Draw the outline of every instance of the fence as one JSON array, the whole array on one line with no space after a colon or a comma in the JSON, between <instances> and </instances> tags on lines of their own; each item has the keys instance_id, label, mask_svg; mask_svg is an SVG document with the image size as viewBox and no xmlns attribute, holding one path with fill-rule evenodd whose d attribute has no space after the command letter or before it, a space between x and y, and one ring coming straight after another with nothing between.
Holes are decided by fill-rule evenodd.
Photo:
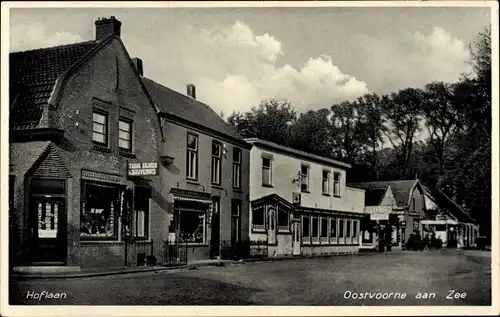
<instances>
[{"instance_id":1,"label":"fence","mask_svg":"<svg viewBox=\"0 0 500 317\"><path fill-rule=\"evenodd\" d=\"M126 265L132 266L135 265L139 266L150 265L164 265L168 266L177 265L183 265L187 264L187 243L179 243L168 241L159 240L143 241L137 240L135 241L127 241L126 248Z\"/></svg>"},{"instance_id":2,"label":"fence","mask_svg":"<svg viewBox=\"0 0 500 317\"><path fill-rule=\"evenodd\" d=\"M222 259L230 259L235 260L247 258L263 258L268 256L268 246L267 241L250 241L240 242L234 243L230 241L221 241L221 247L220 247Z\"/></svg>"}]
</instances>

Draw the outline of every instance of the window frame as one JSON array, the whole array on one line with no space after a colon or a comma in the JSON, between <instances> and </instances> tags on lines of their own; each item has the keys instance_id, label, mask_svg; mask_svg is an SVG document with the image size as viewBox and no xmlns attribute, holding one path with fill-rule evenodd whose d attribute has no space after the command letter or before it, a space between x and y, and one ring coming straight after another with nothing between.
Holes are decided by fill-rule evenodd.
<instances>
[{"instance_id":1,"label":"window frame","mask_svg":"<svg viewBox=\"0 0 500 317\"><path fill-rule=\"evenodd\" d=\"M133 130L134 132L133 125L133 120L122 117L119 117L118 124L118 146L120 151L129 153L133 153ZM128 141L124 139L120 137L120 132L128 132L129 136L129 138L128 142L129 148L124 148L120 146L120 140L123 141ZM121 122L125 123L129 125L130 129L129 131L122 130L120 127Z\"/></svg>"},{"instance_id":2,"label":"window frame","mask_svg":"<svg viewBox=\"0 0 500 317\"><path fill-rule=\"evenodd\" d=\"M93 144L100 145L98 146L109 147L110 146L109 137L109 112L104 111L99 109L93 109L92 112L92 140ZM94 139L94 133L101 135L103 135L105 139L104 142L98 141ZM104 124L98 122L94 120L94 114L104 117ZM104 126L104 132L102 133L95 130L95 125L99 125Z\"/></svg>"},{"instance_id":3,"label":"window frame","mask_svg":"<svg viewBox=\"0 0 500 317\"><path fill-rule=\"evenodd\" d=\"M327 239L328 237L328 218L324 216L320 218L320 232L319 237ZM324 235L322 234L324 233ZM323 223L324 222L326 223ZM324 229L324 232L323 231Z\"/></svg>"},{"instance_id":4,"label":"window frame","mask_svg":"<svg viewBox=\"0 0 500 317\"><path fill-rule=\"evenodd\" d=\"M211 166L211 184L214 185L221 186L222 182L222 143L221 143L217 141L213 141L212 144ZM219 149L219 154L217 155L214 154L214 146L218 147ZM216 165L217 161L218 163L218 168L217 175L214 170L214 169Z\"/></svg>"},{"instance_id":5,"label":"window frame","mask_svg":"<svg viewBox=\"0 0 500 317\"><path fill-rule=\"evenodd\" d=\"M282 207L278 206L277 211L277 222L276 220L278 232L290 232L290 217L289 213L284 210L283 209ZM286 224L280 224L280 220L281 218L281 220L286 219ZM280 213L283 216L281 217L280 217Z\"/></svg>"},{"instance_id":6,"label":"window frame","mask_svg":"<svg viewBox=\"0 0 500 317\"><path fill-rule=\"evenodd\" d=\"M309 183L310 185L309 178L310 170L310 166L305 164L301 164L300 175L300 184L301 192L305 193L309 193L310 192ZM305 168L306 172L306 174L303 173L303 169ZM304 176L306 181L304 185ZM304 186L305 184L305 188Z\"/></svg>"},{"instance_id":7,"label":"window frame","mask_svg":"<svg viewBox=\"0 0 500 317\"><path fill-rule=\"evenodd\" d=\"M81 192L80 215L80 224L81 222L82 213L86 207L86 201L88 189L89 186L99 187L112 189L117 192L117 197L115 197L115 200L109 200L108 202L114 202L113 211L113 235L109 236L96 236L88 235L90 236L83 235L80 228L80 241L119 241L119 236L121 229L121 225L119 220L120 206L120 201L122 193L125 189L123 185L105 183L91 180L82 179L80 187ZM125 196L125 193L122 194Z\"/></svg>"},{"instance_id":8,"label":"window frame","mask_svg":"<svg viewBox=\"0 0 500 317\"><path fill-rule=\"evenodd\" d=\"M269 157L262 157L262 186L267 187L272 187L272 163L273 159ZM263 180L265 179L264 176L266 172L269 174L268 180L270 181L267 183ZM269 165L267 168L264 164L264 160L268 160L269 161Z\"/></svg>"},{"instance_id":9,"label":"window frame","mask_svg":"<svg viewBox=\"0 0 500 317\"><path fill-rule=\"evenodd\" d=\"M197 181L198 180L199 154L198 156L199 146L199 139L198 135L190 132L187 133L186 152L186 178L189 180ZM194 138L196 146L196 148L192 150L189 146L189 140L190 136ZM194 164L192 164L191 159L193 154ZM194 171L191 170L191 168L194 168Z\"/></svg>"},{"instance_id":10,"label":"window frame","mask_svg":"<svg viewBox=\"0 0 500 317\"><path fill-rule=\"evenodd\" d=\"M252 230L255 231L265 231L266 221L266 215L264 206L259 206L259 207L251 209L252 215ZM258 211L262 213L262 223L255 224L255 212Z\"/></svg>"},{"instance_id":11,"label":"window frame","mask_svg":"<svg viewBox=\"0 0 500 317\"><path fill-rule=\"evenodd\" d=\"M333 195L336 197L341 197L341 180L342 174L339 172L334 172L333 175ZM338 180L335 178L338 177ZM338 189L337 187L338 184Z\"/></svg>"},{"instance_id":12,"label":"window frame","mask_svg":"<svg viewBox=\"0 0 500 317\"><path fill-rule=\"evenodd\" d=\"M330 194L330 186L329 188L330 182L330 177L331 173L329 170L323 169L322 172L322 194L325 195L329 196ZM326 174L326 179L325 176L325 172ZM325 187L326 184L326 189Z\"/></svg>"},{"instance_id":13,"label":"window frame","mask_svg":"<svg viewBox=\"0 0 500 317\"><path fill-rule=\"evenodd\" d=\"M320 228L319 229L320 225L319 216L311 216L311 230L311 239L315 239L317 240L312 242L319 242ZM317 222L315 227L314 223L315 221ZM314 230L316 229L316 234L314 234Z\"/></svg>"},{"instance_id":14,"label":"window frame","mask_svg":"<svg viewBox=\"0 0 500 317\"><path fill-rule=\"evenodd\" d=\"M330 238L334 238L336 239L338 235L337 224L337 217L330 217L329 220L330 225L329 236Z\"/></svg>"},{"instance_id":15,"label":"window frame","mask_svg":"<svg viewBox=\"0 0 500 317\"><path fill-rule=\"evenodd\" d=\"M302 227L301 229L302 237L304 238L308 238L308 240L311 236L311 216L309 215L304 215L303 214L301 223ZM304 223L306 219L307 221L307 226L304 226ZM305 234L306 232L305 228L307 228L307 235Z\"/></svg>"},{"instance_id":16,"label":"window frame","mask_svg":"<svg viewBox=\"0 0 500 317\"><path fill-rule=\"evenodd\" d=\"M147 186L141 185L143 186L135 186L134 191L134 198L133 227L133 235L135 239L142 240L149 240L150 236L150 229L151 231L150 221L151 217L150 216L151 212L152 190L151 186ZM139 237L138 232L138 228L139 230L137 219L138 211L141 211L138 207L138 202L139 198L138 195L138 191L147 191L145 190L151 191L147 198L147 208L144 212L144 221L143 226L144 235ZM141 201L147 197L142 195Z\"/></svg>"},{"instance_id":17,"label":"window frame","mask_svg":"<svg viewBox=\"0 0 500 317\"><path fill-rule=\"evenodd\" d=\"M233 189L241 189L242 165L243 157L243 153L242 149L235 147L233 147L233 161L232 168L233 166L232 175L232 185ZM235 154L238 153L238 161L235 160ZM234 170L236 169L237 171Z\"/></svg>"},{"instance_id":18,"label":"window frame","mask_svg":"<svg viewBox=\"0 0 500 317\"><path fill-rule=\"evenodd\" d=\"M232 199L231 202L231 245L235 245L241 242L242 240L241 228L242 222L242 210L243 204L242 200L238 199ZM233 222L236 217L236 222L237 226L236 235L237 236L233 237ZM234 213L235 209L237 209L237 214Z\"/></svg>"}]
</instances>

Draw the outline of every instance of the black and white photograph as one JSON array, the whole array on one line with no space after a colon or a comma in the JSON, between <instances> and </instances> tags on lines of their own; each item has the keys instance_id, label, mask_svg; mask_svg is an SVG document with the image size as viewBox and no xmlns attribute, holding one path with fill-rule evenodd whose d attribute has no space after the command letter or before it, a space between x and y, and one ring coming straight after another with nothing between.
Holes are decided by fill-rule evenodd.
<instances>
[{"instance_id":1,"label":"black and white photograph","mask_svg":"<svg viewBox=\"0 0 500 317\"><path fill-rule=\"evenodd\" d=\"M2 2L2 101L1 122L2 316L68 315L117 316L180 315L357 315L425 313L499 314L499 307L498 104L498 5L497 1L277 2L58 2Z\"/></svg>"}]
</instances>

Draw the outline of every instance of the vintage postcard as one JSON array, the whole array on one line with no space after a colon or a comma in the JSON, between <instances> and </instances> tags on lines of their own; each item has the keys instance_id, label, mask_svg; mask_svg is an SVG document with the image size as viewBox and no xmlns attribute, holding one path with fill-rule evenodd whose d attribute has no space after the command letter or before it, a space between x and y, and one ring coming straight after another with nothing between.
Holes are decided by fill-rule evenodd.
<instances>
[{"instance_id":1,"label":"vintage postcard","mask_svg":"<svg viewBox=\"0 0 500 317\"><path fill-rule=\"evenodd\" d=\"M493 1L279 2L2 2L2 16L1 207L2 316L90 315L95 316L332 315L495 315L499 313L498 90L498 3Z\"/></svg>"}]
</instances>

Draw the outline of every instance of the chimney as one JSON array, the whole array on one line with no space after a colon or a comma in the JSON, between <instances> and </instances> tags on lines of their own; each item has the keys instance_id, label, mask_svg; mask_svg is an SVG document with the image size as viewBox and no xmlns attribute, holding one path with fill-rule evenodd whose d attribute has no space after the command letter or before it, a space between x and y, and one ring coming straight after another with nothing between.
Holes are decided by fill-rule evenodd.
<instances>
[{"instance_id":1,"label":"chimney","mask_svg":"<svg viewBox=\"0 0 500 317\"><path fill-rule=\"evenodd\" d=\"M137 57L131 59L134 65L136 70L139 74L141 76L143 76L143 64L142 59L141 59Z\"/></svg>"},{"instance_id":2,"label":"chimney","mask_svg":"<svg viewBox=\"0 0 500 317\"><path fill-rule=\"evenodd\" d=\"M194 99L196 99L196 86L193 84L188 84L187 87L187 95Z\"/></svg>"},{"instance_id":3,"label":"chimney","mask_svg":"<svg viewBox=\"0 0 500 317\"><path fill-rule=\"evenodd\" d=\"M120 37L121 33L121 27L122 23L113 16L109 17L111 18L100 18L95 22L96 30L96 40L103 40L107 38L112 35L114 35Z\"/></svg>"}]
</instances>

